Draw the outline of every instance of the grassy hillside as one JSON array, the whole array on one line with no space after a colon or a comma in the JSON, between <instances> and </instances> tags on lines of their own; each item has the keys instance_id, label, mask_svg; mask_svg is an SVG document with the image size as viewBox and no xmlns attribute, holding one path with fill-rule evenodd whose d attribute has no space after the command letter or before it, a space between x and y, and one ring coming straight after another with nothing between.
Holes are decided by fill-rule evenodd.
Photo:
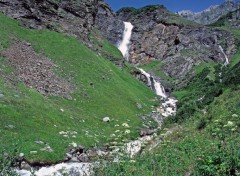
<instances>
[{"instance_id":1,"label":"grassy hillside","mask_svg":"<svg viewBox=\"0 0 240 176\"><path fill-rule=\"evenodd\" d=\"M0 50L2 51L9 47L16 41L23 41L31 43L35 51L45 56L58 66L55 70L56 74L63 79L68 80L74 87L74 91L71 95L72 99L68 99L54 96L44 96L32 88L28 87L22 82L15 77L15 71L9 62L7 58L0 57L0 134L0 142L0 150L4 150L8 153L15 150L17 154L24 153L27 158L31 160L43 160L51 161L62 160L66 151L70 143L75 142L86 147L98 146L110 141L120 141L124 138L133 138L137 136L138 130L142 125L143 121L137 115L142 114L149 113L151 105L157 105L158 102L154 101L155 96L152 91L131 76L127 71L121 70L105 59L87 48L79 41L72 37L67 36L63 34L44 30L40 31L25 29L19 26L17 22L1 14L0 15ZM117 139L109 137L117 130L123 131L122 123L127 123L131 126L131 131L130 135L120 137ZM107 43L106 48L107 52L111 52L115 55L120 54L115 47L110 47ZM48 145L54 150L52 152L41 151L41 149ZM102 118L107 116L111 118L111 123L103 123ZM69 131L68 138L58 133L62 131ZM42 141L47 144L38 144L34 141ZM136 104L141 104L143 108L139 109ZM37 154L30 154L30 151L37 151ZM121 125L116 128L115 125Z\"/></svg>"}]
</instances>

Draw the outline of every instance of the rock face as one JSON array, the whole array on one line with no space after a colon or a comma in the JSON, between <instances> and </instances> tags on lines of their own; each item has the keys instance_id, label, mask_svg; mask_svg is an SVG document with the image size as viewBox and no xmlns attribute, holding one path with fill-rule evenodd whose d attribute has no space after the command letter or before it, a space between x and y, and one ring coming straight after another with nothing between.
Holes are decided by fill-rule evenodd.
<instances>
[{"instance_id":1,"label":"rock face","mask_svg":"<svg viewBox=\"0 0 240 176\"><path fill-rule=\"evenodd\" d=\"M240 28L240 9L237 10L233 12L230 12L226 15L225 15L222 17L216 22L210 25L219 27L223 26L227 26L233 28Z\"/></svg>"},{"instance_id":2,"label":"rock face","mask_svg":"<svg viewBox=\"0 0 240 176\"><path fill-rule=\"evenodd\" d=\"M117 18L123 21L128 21L132 23L134 27L131 40L130 51L130 55L129 59L132 64L136 65L149 63L153 61L157 61L161 62L161 72L162 72L169 77L176 79L183 79L193 67L203 62L216 62L225 63L225 57L219 46L221 46L228 57L233 55L236 51L235 46L235 39L230 33L216 29L203 26L186 20L172 13L162 6L147 6L141 9L125 8L117 12ZM110 34L106 36L109 40L114 34ZM107 31L100 28L102 32Z\"/></svg>"},{"instance_id":3,"label":"rock face","mask_svg":"<svg viewBox=\"0 0 240 176\"><path fill-rule=\"evenodd\" d=\"M221 16L225 15L230 12L234 11L240 8L240 2L235 2L232 0L225 0L225 2L221 5L212 6L205 10L201 12L195 13L189 10L185 10L177 12L177 14L189 20L194 21L201 24L210 24L216 22Z\"/></svg>"},{"instance_id":4,"label":"rock face","mask_svg":"<svg viewBox=\"0 0 240 176\"><path fill-rule=\"evenodd\" d=\"M100 1L98 5L98 10L96 18L96 25L100 31L102 31L103 36L108 39L108 40L114 44L117 44L122 37L123 35L124 30L124 26L123 21L118 19L116 16L116 15L112 10L105 2L101 1Z\"/></svg>"},{"instance_id":5,"label":"rock face","mask_svg":"<svg viewBox=\"0 0 240 176\"><path fill-rule=\"evenodd\" d=\"M93 27L97 11L98 0L83 0L79 1L71 0L57 0L59 1L53 0L10 0L12 1L0 0L0 11L7 15L12 17L16 19L20 19L26 27L37 29L42 28L49 28L53 30L64 32L78 37L82 39L87 40L87 36L89 32Z\"/></svg>"}]
</instances>

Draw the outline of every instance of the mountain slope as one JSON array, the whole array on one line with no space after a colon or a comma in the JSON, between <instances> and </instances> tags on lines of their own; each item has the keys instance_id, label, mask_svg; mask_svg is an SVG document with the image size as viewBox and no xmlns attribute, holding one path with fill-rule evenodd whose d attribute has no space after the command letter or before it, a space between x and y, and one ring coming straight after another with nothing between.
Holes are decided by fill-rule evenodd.
<instances>
[{"instance_id":1,"label":"mountain slope","mask_svg":"<svg viewBox=\"0 0 240 176\"><path fill-rule=\"evenodd\" d=\"M177 12L177 14L189 20L205 25L213 23L217 21L220 17L225 15L230 12L234 11L240 8L240 3L232 0L226 0L223 4L214 6L212 6L201 12L195 13L189 10L185 10Z\"/></svg>"},{"instance_id":2,"label":"mountain slope","mask_svg":"<svg viewBox=\"0 0 240 176\"><path fill-rule=\"evenodd\" d=\"M139 116L141 114L148 114L151 106L157 103L153 101L154 95L146 86L139 82L124 70L121 70L105 59L84 46L81 42L76 39L60 33L52 32L45 30L40 31L36 30L25 29L19 26L17 22L10 19L2 14L0 14L1 22L0 26L1 30L0 40L1 55L0 78L1 82L0 87L0 119L1 133L0 140L5 142L0 147L8 153L14 150L18 153L24 153L26 158L32 161L45 161L52 162L63 160L65 152L67 152L70 143L75 142L86 147L100 146L109 141L120 141L124 138L128 138L136 137L143 121ZM123 123L129 123L131 130L131 134L117 139L110 137L117 130L126 130L121 125ZM62 89L55 89L55 83L61 88L62 84L58 84L57 80L73 87L68 91L61 95ZM110 117L111 123L105 123L101 120L106 116ZM112 52L121 54L116 48L112 47ZM18 59L27 59L27 61L23 60L21 64L17 65ZM45 151L43 148L48 146L53 150ZM48 81L49 87L44 87L44 81ZM54 96L47 94L52 91L55 92ZM37 154L31 154L30 151L37 151ZM42 144L37 144L36 141L42 141ZM137 108L140 103L141 109ZM43 64L39 68L38 64ZM48 65L49 61L52 67ZM39 79L39 85L36 79Z\"/></svg>"},{"instance_id":3,"label":"mountain slope","mask_svg":"<svg viewBox=\"0 0 240 176\"><path fill-rule=\"evenodd\" d=\"M220 27L236 28L240 28L240 9L235 10L237 11L230 12L227 14L218 19L215 23L214 23L209 26Z\"/></svg>"}]
</instances>

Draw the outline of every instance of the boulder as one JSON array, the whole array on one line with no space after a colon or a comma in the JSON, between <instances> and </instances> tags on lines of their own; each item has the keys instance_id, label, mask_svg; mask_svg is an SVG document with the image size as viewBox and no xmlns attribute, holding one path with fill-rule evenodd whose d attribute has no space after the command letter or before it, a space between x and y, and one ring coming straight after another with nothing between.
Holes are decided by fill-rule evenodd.
<instances>
[{"instance_id":1,"label":"boulder","mask_svg":"<svg viewBox=\"0 0 240 176\"><path fill-rule=\"evenodd\" d=\"M20 169L31 171L31 167L26 161L22 161L20 165Z\"/></svg>"},{"instance_id":2,"label":"boulder","mask_svg":"<svg viewBox=\"0 0 240 176\"><path fill-rule=\"evenodd\" d=\"M78 160L81 162L89 162L89 158L87 154L83 153L79 156L78 155Z\"/></svg>"},{"instance_id":3,"label":"boulder","mask_svg":"<svg viewBox=\"0 0 240 176\"><path fill-rule=\"evenodd\" d=\"M104 122L110 122L110 118L109 117L105 117L101 120Z\"/></svg>"}]
</instances>

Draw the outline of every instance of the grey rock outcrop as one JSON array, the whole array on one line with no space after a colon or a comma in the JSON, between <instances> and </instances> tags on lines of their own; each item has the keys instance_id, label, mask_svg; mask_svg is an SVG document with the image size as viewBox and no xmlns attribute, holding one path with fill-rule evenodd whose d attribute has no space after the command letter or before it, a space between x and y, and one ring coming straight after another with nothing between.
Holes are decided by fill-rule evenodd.
<instances>
[{"instance_id":1,"label":"grey rock outcrop","mask_svg":"<svg viewBox=\"0 0 240 176\"><path fill-rule=\"evenodd\" d=\"M226 15L222 16L219 20L212 24L210 25L213 26L219 27L226 26L232 28L240 28L240 9L237 10L232 12L230 12Z\"/></svg>"},{"instance_id":2,"label":"grey rock outcrop","mask_svg":"<svg viewBox=\"0 0 240 176\"><path fill-rule=\"evenodd\" d=\"M83 0L79 1L69 0L61 0L57 1L53 0L12 0L10 1L0 0L0 11L9 16L13 18L21 20L25 26L36 29L47 28L58 31L67 33L78 37L84 40L87 40L87 37L92 28L93 27L97 11L98 0Z\"/></svg>"},{"instance_id":3,"label":"grey rock outcrop","mask_svg":"<svg viewBox=\"0 0 240 176\"><path fill-rule=\"evenodd\" d=\"M236 2L232 0L225 0L224 4L212 6L201 12L199 12L195 13L189 10L185 10L177 12L177 14L189 20L194 21L198 23L206 25L206 24L210 24L216 22L221 16L225 15L230 12L234 11L240 8L240 2Z\"/></svg>"},{"instance_id":4,"label":"grey rock outcrop","mask_svg":"<svg viewBox=\"0 0 240 176\"><path fill-rule=\"evenodd\" d=\"M122 37L123 36L124 26L123 21L118 19L116 16L116 15L109 6L109 5L102 1L100 1L98 5L98 11L96 17L96 25L99 30L102 31L102 35L114 44L117 44Z\"/></svg>"}]
</instances>

